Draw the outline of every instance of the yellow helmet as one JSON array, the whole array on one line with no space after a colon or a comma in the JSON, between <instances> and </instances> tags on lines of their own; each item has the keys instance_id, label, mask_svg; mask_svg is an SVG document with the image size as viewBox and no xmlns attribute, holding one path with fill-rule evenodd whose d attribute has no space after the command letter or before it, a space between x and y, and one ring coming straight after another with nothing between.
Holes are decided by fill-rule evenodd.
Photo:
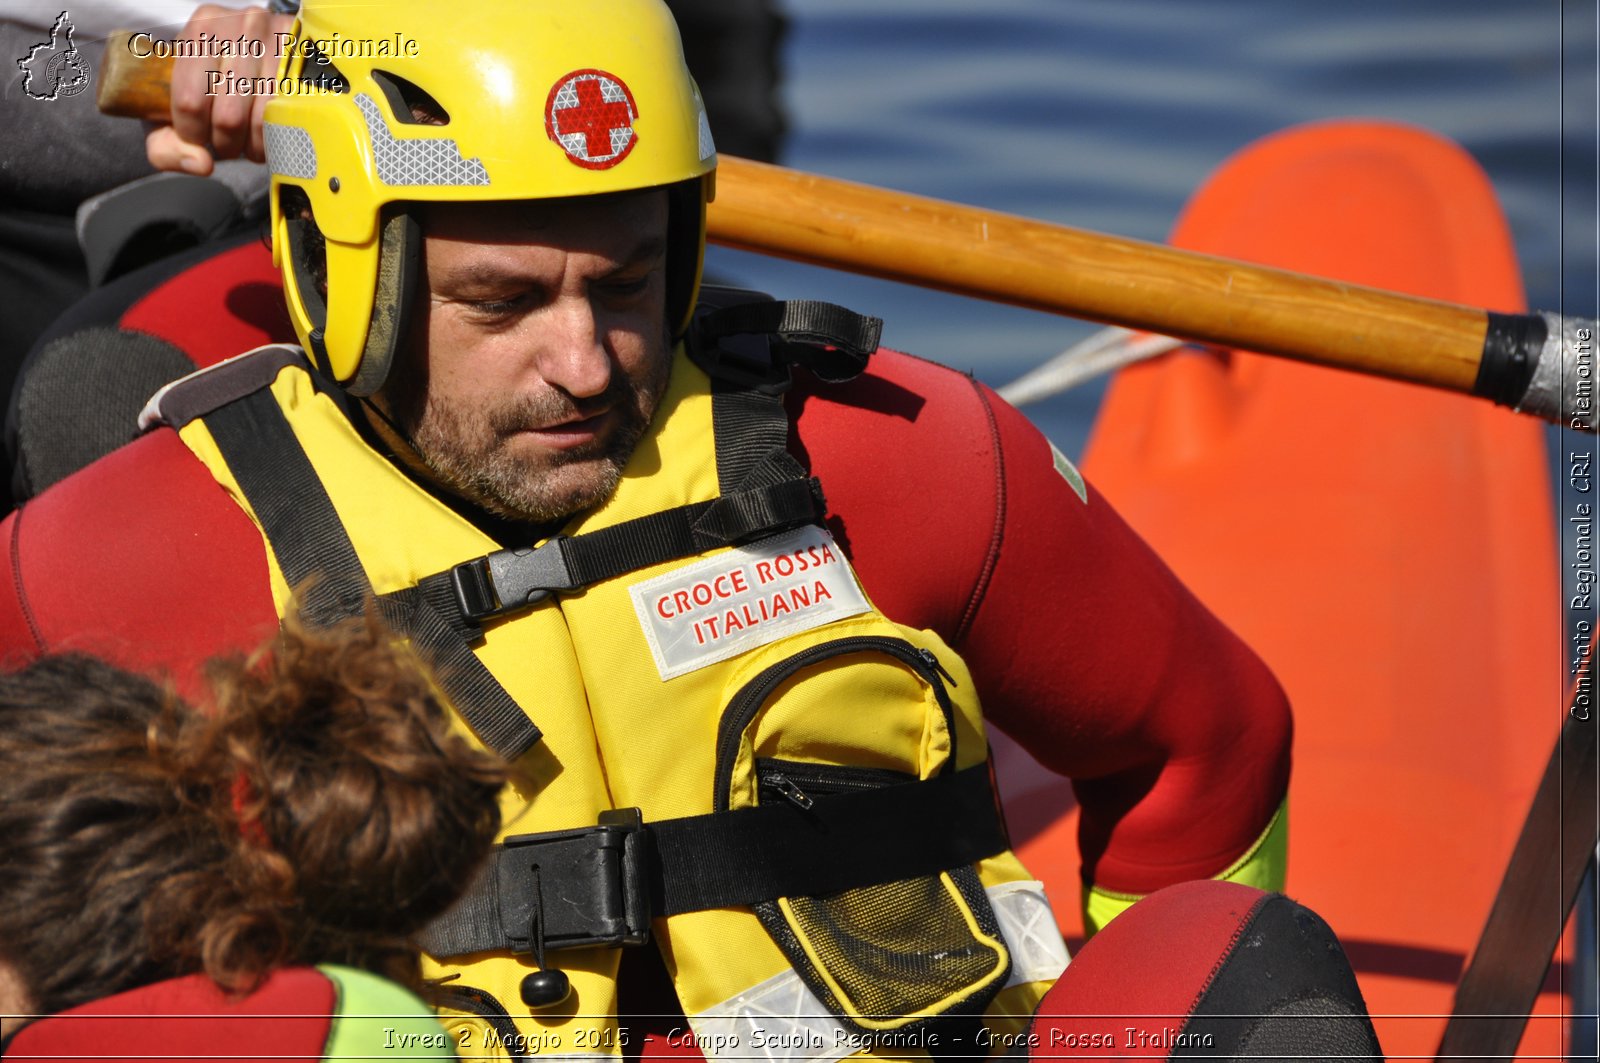
<instances>
[{"instance_id":1,"label":"yellow helmet","mask_svg":"<svg viewBox=\"0 0 1600 1063\"><path fill-rule=\"evenodd\" d=\"M678 334L687 328L703 260L705 205L712 193L716 156L702 100L684 62L676 25L662 0L481 0L451 9L433 0L305 0L285 52L277 93L265 109L264 139L272 181L273 245L295 329L321 367L355 394L370 394L383 384L394 356L416 272L421 233L398 203L489 201L577 196L672 186L668 282L669 319ZM319 231L325 243L325 297L301 247ZM283 209L287 188L300 188L309 202L312 222Z\"/></svg>"}]
</instances>

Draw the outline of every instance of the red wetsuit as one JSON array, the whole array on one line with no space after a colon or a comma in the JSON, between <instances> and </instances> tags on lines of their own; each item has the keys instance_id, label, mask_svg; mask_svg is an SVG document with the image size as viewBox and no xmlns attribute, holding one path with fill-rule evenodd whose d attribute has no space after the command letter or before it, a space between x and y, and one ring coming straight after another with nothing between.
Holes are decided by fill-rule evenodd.
<instances>
[{"instance_id":1,"label":"red wetsuit","mask_svg":"<svg viewBox=\"0 0 1600 1063\"><path fill-rule=\"evenodd\" d=\"M1224 871L1259 837L1287 792L1290 725L1285 697L1263 664L1190 594L1091 487L1085 504L1054 467L1049 443L1024 417L965 375L894 352L879 352L866 376L844 385L817 385L803 372L791 397L793 448L825 486L832 528L882 612L901 623L936 630L964 657L978 684L987 717L1049 768L1073 777L1081 807L1085 877L1104 889L1137 894ZM215 654L257 644L276 624L262 540L256 528L170 430L159 428L47 491L15 513L0 528L9 558L0 585L0 641L11 665L41 653L71 649L92 652L129 667L167 672L193 693L200 663ZM205 364L278 335L224 313L200 322L191 310L223 283L257 287L271 274L260 247L232 251L229 268L185 283L183 274L124 315L122 323L160 332Z\"/></svg>"}]
</instances>

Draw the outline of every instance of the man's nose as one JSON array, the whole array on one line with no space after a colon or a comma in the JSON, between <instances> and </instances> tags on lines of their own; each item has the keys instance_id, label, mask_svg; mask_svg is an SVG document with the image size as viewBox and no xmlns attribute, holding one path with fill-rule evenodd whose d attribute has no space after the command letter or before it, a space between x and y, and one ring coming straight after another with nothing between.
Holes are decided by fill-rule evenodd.
<instances>
[{"instance_id":1,"label":"man's nose","mask_svg":"<svg viewBox=\"0 0 1600 1063\"><path fill-rule=\"evenodd\" d=\"M545 321L551 332L543 338L540 372L546 382L577 398L589 398L603 393L608 386L613 369L612 362L596 312L586 298L564 298L559 301Z\"/></svg>"}]
</instances>

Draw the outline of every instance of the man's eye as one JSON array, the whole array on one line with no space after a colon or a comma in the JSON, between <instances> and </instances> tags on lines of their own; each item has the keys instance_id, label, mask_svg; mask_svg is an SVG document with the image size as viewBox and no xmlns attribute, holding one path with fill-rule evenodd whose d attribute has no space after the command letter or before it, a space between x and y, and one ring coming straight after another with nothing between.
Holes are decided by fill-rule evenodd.
<instances>
[{"instance_id":1,"label":"man's eye","mask_svg":"<svg viewBox=\"0 0 1600 1063\"><path fill-rule=\"evenodd\" d=\"M627 296L642 293L648 286L653 275L648 273L639 277L623 279L614 279L606 283L605 287L608 292L618 296Z\"/></svg>"},{"instance_id":2,"label":"man's eye","mask_svg":"<svg viewBox=\"0 0 1600 1063\"><path fill-rule=\"evenodd\" d=\"M509 315L519 311L527 302L527 296L517 296L512 298L493 300L476 300L468 301L467 305L475 312L487 317L497 317Z\"/></svg>"}]
</instances>

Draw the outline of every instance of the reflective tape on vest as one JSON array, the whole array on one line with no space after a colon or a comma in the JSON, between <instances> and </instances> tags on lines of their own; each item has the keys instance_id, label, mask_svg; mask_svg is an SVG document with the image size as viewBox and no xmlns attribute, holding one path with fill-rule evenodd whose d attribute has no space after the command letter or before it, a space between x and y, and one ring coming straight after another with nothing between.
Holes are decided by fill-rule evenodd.
<instances>
[{"instance_id":1,"label":"reflective tape on vest","mask_svg":"<svg viewBox=\"0 0 1600 1063\"><path fill-rule=\"evenodd\" d=\"M694 1043L711 1063L734 1063L755 1058L781 1063L829 1063L872 1047L908 1050L937 1048L936 1031L907 1030L898 1042L891 1033L886 1041L851 1030L834 1017L794 970L786 970L706 1011L688 1018ZM986 888L1014 965L1007 986L1031 982L1054 982L1066 968L1070 958L1040 882L1016 881Z\"/></svg>"}]
</instances>

